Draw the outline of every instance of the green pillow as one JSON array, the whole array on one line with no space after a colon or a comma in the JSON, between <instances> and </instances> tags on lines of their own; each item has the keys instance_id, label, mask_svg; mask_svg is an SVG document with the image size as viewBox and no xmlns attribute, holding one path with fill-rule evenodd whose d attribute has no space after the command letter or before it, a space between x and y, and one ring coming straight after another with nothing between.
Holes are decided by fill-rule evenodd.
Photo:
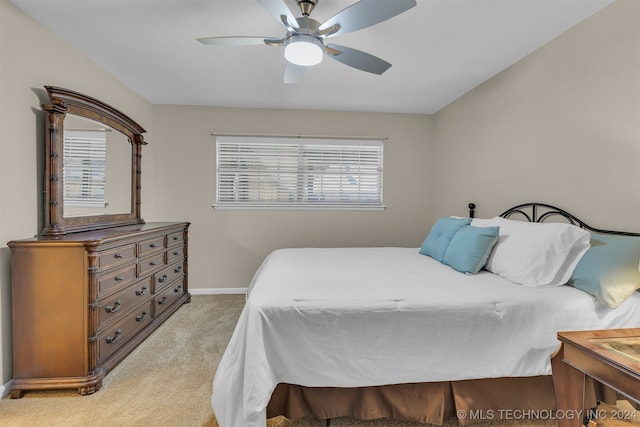
<instances>
[{"instance_id":1,"label":"green pillow","mask_svg":"<svg viewBox=\"0 0 640 427\"><path fill-rule=\"evenodd\" d=\"M441 263L444 257L445 252L454 234L461 228L470 224L471 220L470 218L463 218L443 217L438 219L425 239L421 247L419 252L424 255L430 256Z\"/></svg>"},{"instance_id":2,"label":"green pillow","mask_svg":"<svg viewBox=\"0 0 640 427\"><path fill-rule=\"evenodd\" d=\"M469 225L459 229L453 237L445 253L443 263L448 265L458 271L469 274L477 274L486 263L491 251L498 240L499 236L499 226L483 227L475 227Z\"/></svg>"},{"instance_id":3,"label":"green pillow","mask_svg":"<svg viewBox=\"0 0 640 427\"><path fill-rule=\"evenodd\" d=\"M608 307L615 308L631 295L635 291L640 288L640 237L592 233L591 238L591 246L578 263L569 282L574 287L592 295Z\"/></svg>"}]
</instances>

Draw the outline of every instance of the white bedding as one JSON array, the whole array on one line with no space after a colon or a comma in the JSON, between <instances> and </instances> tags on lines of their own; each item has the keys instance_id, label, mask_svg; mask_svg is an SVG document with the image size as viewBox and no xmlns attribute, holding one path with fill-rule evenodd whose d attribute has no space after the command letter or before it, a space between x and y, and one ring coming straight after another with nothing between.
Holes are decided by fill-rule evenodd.
<instances>
[{"instance_id":1,"label":"white bedding","mask_svg":"<svg viewBox=\"0 0 640 427\"><path fill-rule=\"evenodd\" d=\"M229 344L215 374L212 403L220 427L258 427L266 425L266 406L275 387L279 382L310 386L352 387L415 382L428 382L500 377L521 377L551 374L550 356L558 347L556 332L566 330L640 327L640 293L636 293L615 310L602 306L590 295L570 287L534 288L517 285L484 270L474 276L465 275L418 253L416 248L307 248L278 250L269 255L256 274L249 289L247 301Z\"/></svg>"}]
</instances>

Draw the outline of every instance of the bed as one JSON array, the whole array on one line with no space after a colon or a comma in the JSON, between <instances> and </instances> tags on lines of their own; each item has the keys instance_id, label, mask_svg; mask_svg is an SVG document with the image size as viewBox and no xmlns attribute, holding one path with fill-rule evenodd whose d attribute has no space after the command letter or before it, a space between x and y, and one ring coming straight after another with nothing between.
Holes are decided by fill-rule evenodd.
<instances>
[{"instance_id":1,"label":"bed","mask_svg":"<svg viewBox=\"0 0 640 427\"><path fill-rule=\"evenodd\" d=\"M275 250L262 263L248 289L247 301L214 378L212 405L220 427L265 427L267 418L279 415L294 418L310 415L324 420L349 415L360 419L391 418L440 425L448 418L456 415L460 425L513 415L512 409L546 417L555 406L550 359L558 347L557 331L640 327L640 280L636 281L640 256L640 234L595 229L561 208L539 203L518 205L491 219L475 219L471 203L469 219L448 217L438 220L420 248L307 248ZM609 238L620 239L625 246L624 257L634 259L632 284L626 283L625 296L593 289L593 258L609 247ZM597 401L615 401L615 393L591 382L584 406L593 408ZM469 235L482 235L482 251L468 255ZM449 235L435 232L450 223L458 227ZM545 251L531 249L534 239L545 245ZM522 246L520 230L525 230L527 247ZM463 260L453 247L464 249ZM513 266L525 262L517 272ZM558 265L552 273L547 265Z\"/></svg>"}]
</instances>

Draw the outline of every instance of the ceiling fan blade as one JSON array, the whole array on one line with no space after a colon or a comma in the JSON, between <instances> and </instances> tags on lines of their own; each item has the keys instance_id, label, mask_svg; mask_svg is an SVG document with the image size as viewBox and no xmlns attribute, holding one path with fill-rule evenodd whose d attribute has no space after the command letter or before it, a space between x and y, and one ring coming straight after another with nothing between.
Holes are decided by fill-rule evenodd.
<instances>
[{"instance_id":1,"label":"ceiling fan blade","mask_svg":"<svg viewBox=\"0 0 640 427\"><path fill-rule=\"evenodd\" d=\"M334 32L330 32L326 37L331 37L341 35L368 27L384 21L404 12L417 4L415 0L362 0L354 4L339 12L325 22L319 27L319 31L327 30L336 25L340 26L338 30Z\"/></svg>"},{"instance_id":2,"label":"ceiling fan blade","mask_svg":"<svg viewBox=\"0 0 640 427\"><path fill-rule=\"evenodd\" d=\"M290 29L292 28L297 29L299 25L295 17L290 10L284 1L285 0L257 0L266 10L280 22L282 23ZM283 19L282 17L286 17Z\"/></svg>"},{"instance_id":3,"label":"ceiling fan blade","mask_svg":"<svg viewBox=\"0 0 640 427\"><path fill-rule=\"evenodd\" d=\"M306 67L287 62L284 75L284 83L287 84L294 83L298 83L302 81Z\"/></svg>"},{"instance_id":4,"label":"ceiling fan blade","mask_svg":"<svg viewBox=\"0 0 640 427\"><path fill-rule=\"evenodd\" d=\"M363 71L379 75L382 74L392 66L392 64L368 53L355 49L333 44L327 44L325 51L328 57L330 57L344 64Z\"/></svg>"},{"instance_id":5,"label":"ceiling fan blade","mask_svg":"<svg viewBox=\"0 0 640 427\"><path fill-rule=\"evenodd\" d=\"M221 36L219 37L205 37L195 39L199 42L206 45L280 45L284 43L283 39L272 38L268 37L235 36Z\"/></svg>"}]
</instances>

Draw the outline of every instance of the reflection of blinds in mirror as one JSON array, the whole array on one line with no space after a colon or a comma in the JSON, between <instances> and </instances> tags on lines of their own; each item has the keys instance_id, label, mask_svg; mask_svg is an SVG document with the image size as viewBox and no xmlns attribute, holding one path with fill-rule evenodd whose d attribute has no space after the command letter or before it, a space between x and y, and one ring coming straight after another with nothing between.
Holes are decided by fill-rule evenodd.
<instances>
[{"instance_id":1,"label":"reflection of blinds in mirror","mask_svg":"<svg viewBox=\"0 0 640 427\"><path fill-rule=\"evenodd\" d=\"M64 198L65 206L84 207L105 207L106 139L106 131L71 130L65 129L64 136L63 166Z\"/></svg>"}]
</instances>

